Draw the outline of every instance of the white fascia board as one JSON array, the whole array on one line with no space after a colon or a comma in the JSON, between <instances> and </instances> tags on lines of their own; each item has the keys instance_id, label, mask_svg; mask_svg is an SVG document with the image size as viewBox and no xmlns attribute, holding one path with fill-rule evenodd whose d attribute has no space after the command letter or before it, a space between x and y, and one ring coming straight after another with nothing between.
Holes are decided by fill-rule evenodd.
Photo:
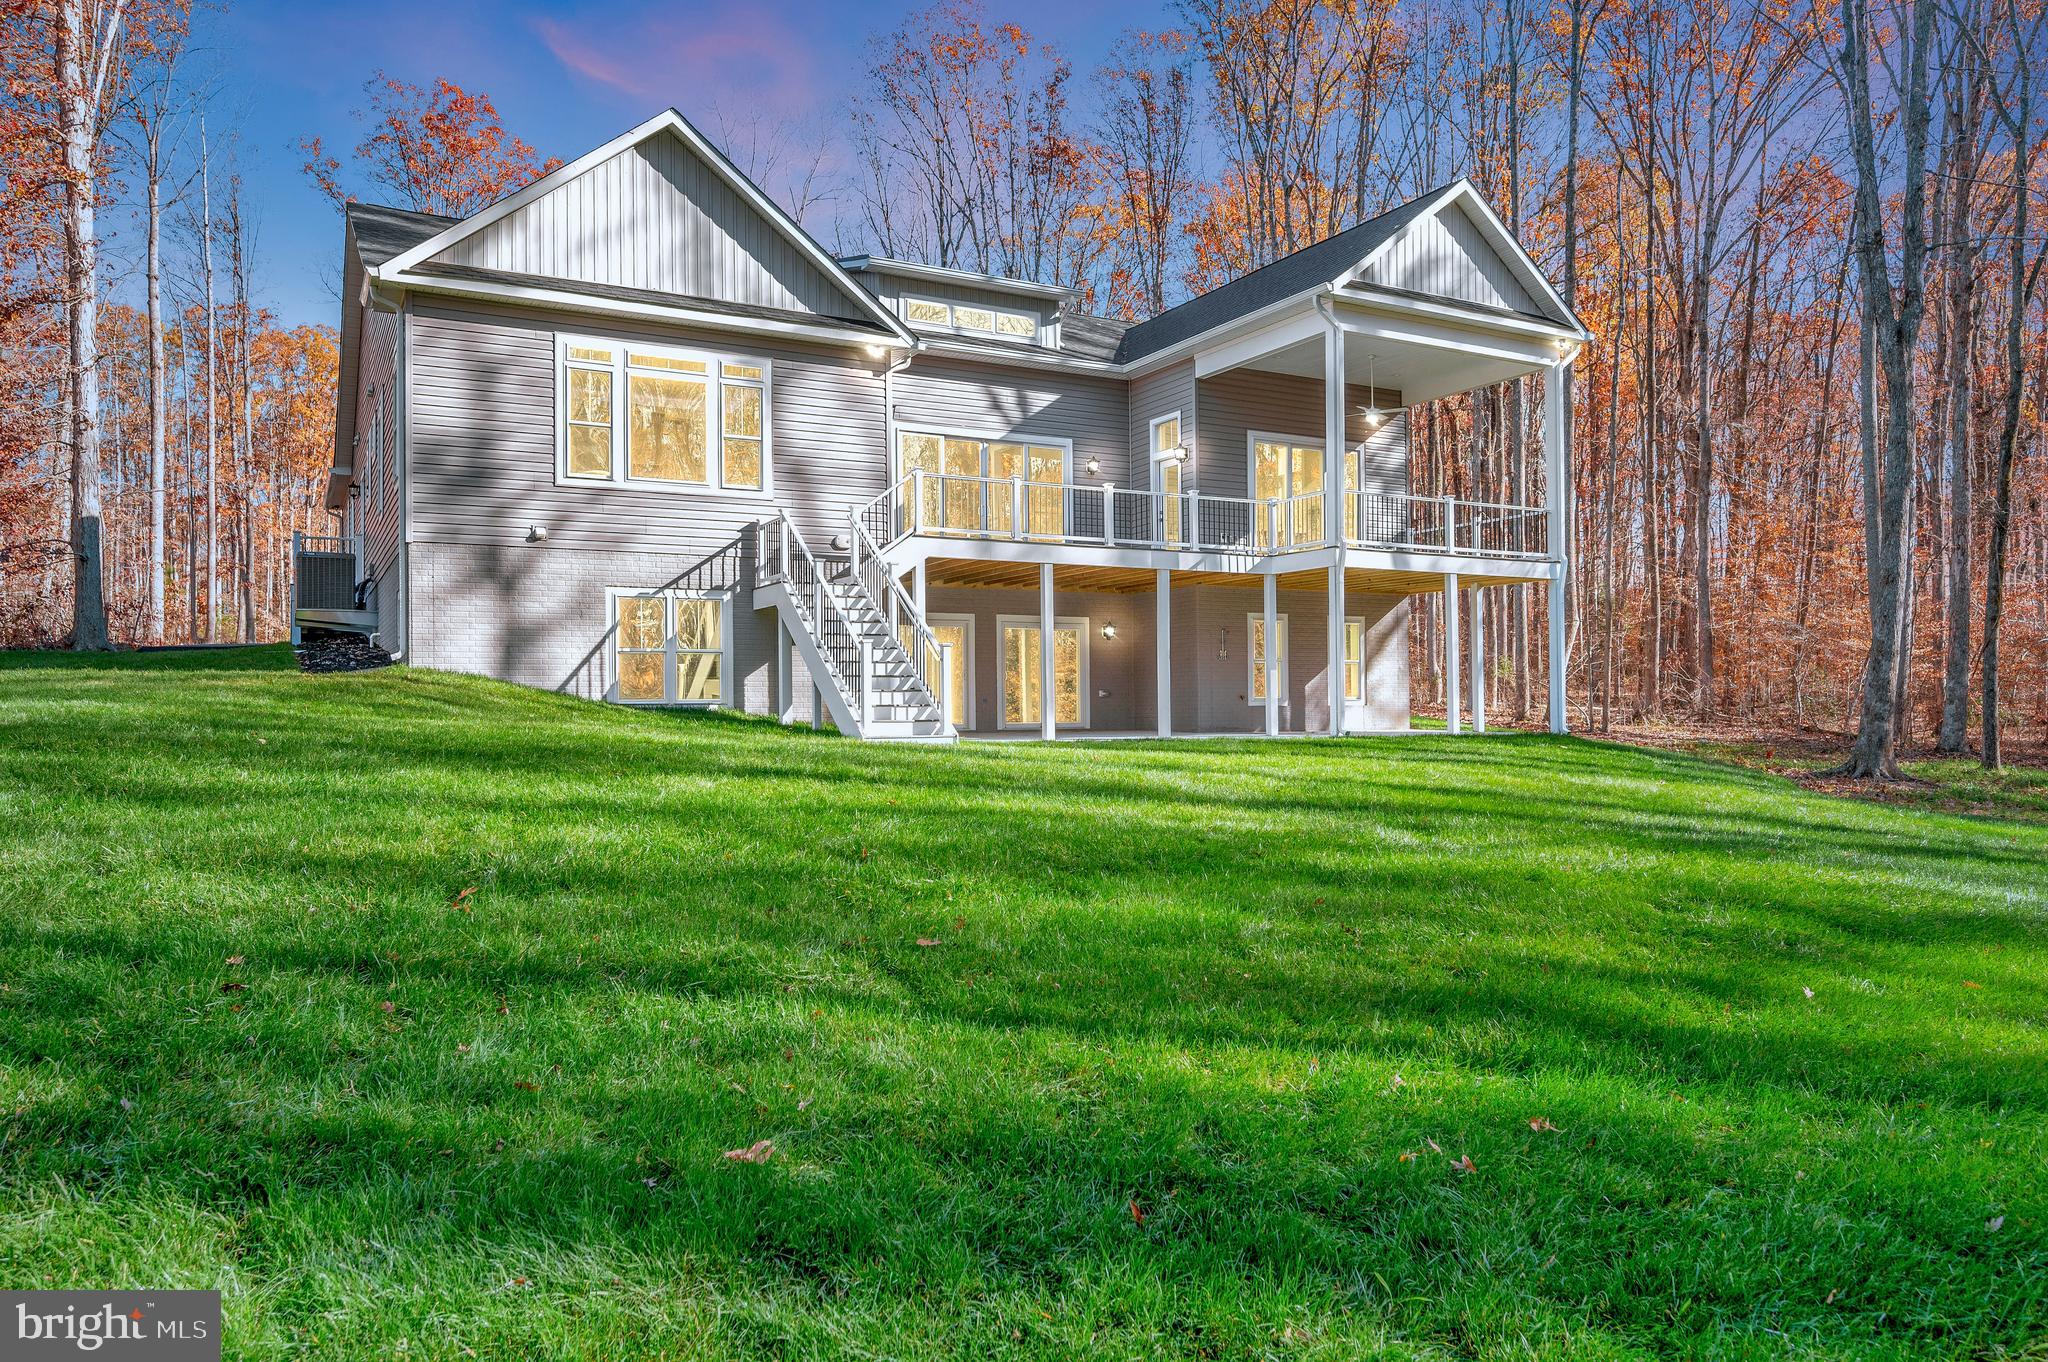
<instances>
[{"instance_id":1,"label":"white fascia board","mask_svg":"<svg viewBox=\"0 0 2048 1362\"><path fill-rule=\"evenodd\" d=\"M899 350L918 348L887 336L828 325L783 321L624 300L606 299L574 291L572 283L560 290L492 282L453 279L431 275L390 276L383 282L416 293L515 302L598 316L619 317L754 334L771 334L836 343Z\"/></svg>"},{"instance_id":2,"label":"white fascia board","mask_svg":"<svg viewBox=\"0 0 2048 1362\"><path fill-rule=\"evenodd\" d=\"M1405 296L1381 290L1370 284L1352 283L1341 288L1333 297L1338 302L1385 312L1428 317L1489 334L1542 338L1554 342L1568 342L1575 346L1589 337L1574 327L1529 317L1476 312L1459 304Z\"/></svg>"},{"instance_id":3,"label":"white fascia board","mask_svg":"<svg viewBox=\"0 0 2048 1362\"><path fill-rule=\"evenodd\" d=\"M902 322L847 273L837 260L828 253L688 122L676 109L667 109L642 123L385 262L372 273L384 279L397 276L536 200L560 185L658 133L671 131L693 149L711 168L874 319L907 344L916 344Z\"/></svg>"},{"instance_id":4,"label":"white fascia board","mask_svg":"<svg viewBox=\"0 0 2048 1362\"><path fill-rule=\"evenodd\" d=\"M918 348L923 353L995 365L1080 372L1112 377L1122 377L1127 371L1127 366L1060 355L1050 352L1040 355L992 351L935 337L926 337Z\"/></svg>"},{"instance_id":5,"label":"white fascia board","mask_svg":"<svg viewBox=\"0 0 2048 1362\"><path fill-rule=\"evenodd\" d=\"M866 271L928 281L1018 293L1051 300L1074 300L1079 291L1066 287L884 257L863 255L841 259L839 263L848 271Z\"/></svg>"},{"instance_id":6,"label":"white fascia board","mask_svg":"<svg viewBox=\"0 0 2048 1362\"><path fill-rule=\"evenodd\" d=\"M1267 355L1322 335L1325 329L1321 316L1314 307L1312 294L1298 301L1302 309L1297 316L1274 322L1237 339L1198 350L1195 356L1196 375L1198 379L1229 370Z\"/></svg>"}]
</instances>

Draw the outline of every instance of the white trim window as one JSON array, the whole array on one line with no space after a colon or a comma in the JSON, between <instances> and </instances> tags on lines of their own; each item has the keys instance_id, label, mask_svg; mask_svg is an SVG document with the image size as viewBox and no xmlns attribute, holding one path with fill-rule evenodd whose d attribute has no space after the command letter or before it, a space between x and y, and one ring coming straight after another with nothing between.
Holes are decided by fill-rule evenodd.
<instances>
[{"instance_id":1,"label":"white trim window","mask_svg":"<svg viewBox=\"0 0 2048 1362\"><path fill-rule=\"evenodd\" d=\"M1362 616L1350 616L1345 619L1344 640L1344 657L1343 696L1346 701L1358 702L1364 700L1366 675L1365 654L1366 625Z\"/></svg>"},{"instance_id":2,"label":"white trim window","mask_svg":"<svg viewBox=\"0 0 2048 1362\"><path fill-rule=\"evenodd\" d=\"M357 461L361 464L363 478L369 485L370 508L381 516L383 505L383 459L382 455L383 425L383 405L378 387L373 383L368 389L368 403L370 410L370 421L362 458Z\"/></svg>"},{"instance_id":3,"label":"white trim window","mask_svg":"<svg viewBox=\"0 0 2048 1362\"><path fill-rule=\"evenodd\" d=\"M642 591L612 587L607 593L612 679L606 698L626 705L727 706L731 674L731 594L677 589Z\"/></svg>"},{"instance_id":4,"label":"white trim window","mask_svg":"<svg viewBox=\"0 0 2048 1362\"><path fill-rule=\"evenodd\" d=\"M1247 614L1247 686L1246 697L1248 704L1263 705L1266 700L1267 668L1264 612L1260 611ZM1276 615L1278 680L1280 699L1285 704L1287 694L1289 618L1287 613L1279 611Z\"/></svg>"},{"instance_id":5,"label":"white trim window","mask_svg":"<svg viewBox=\"0 0 2048 1362\"><path fill-rule=\"evenodd\" d=\"M557 485L596 484L673 491L711 491L761 498L772 493L771 366L767 358L589 337L563 336L558 341L559 427L556 477Z\"/></svg>"},{"instance_id":6,"label":"white trim window","mask_svg":"<svg viewBox=\"0 0 2048 1362\"><path fill-rule=\"evenodd\" d=\"M934 298L905 295L903 302L905 320L916 327L944 329L964 334L994 335L1006 339L1036 342L1040 339L1041 325L1038 314L967 302L951 302Z\"/></svg>"},{"instance_id":7,"label":"white trim window","mask_svg":"<svg viewBox=\"0 0 2048 1362\"><path fill-rule=\"evenodd\" d=\"M1072 440L1025 436L991 436L909 427L898 427L894 478L899 482L921 468L925 475L921 525L936 533L1012 537L1015 525L1015 489L1004 485L1016 479L1023 482L1025 536L1058 539L1066 530L1066 494L1074 458Z\"/></svg>"}]
</instances>

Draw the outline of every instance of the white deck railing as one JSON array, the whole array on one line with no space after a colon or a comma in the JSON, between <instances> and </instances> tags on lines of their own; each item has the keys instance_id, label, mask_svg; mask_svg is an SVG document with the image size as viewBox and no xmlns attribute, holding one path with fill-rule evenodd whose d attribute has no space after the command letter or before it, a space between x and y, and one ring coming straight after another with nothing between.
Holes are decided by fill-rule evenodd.
<instances>
[{"instance_id":1,"label":"white deck railing","mask_svg":"<svg viewBox=\"0 0 2048 1362\"><path fill-rule=\"evenodd\" d=\"M936 474L916 470L852 514L856 532L873 553L911 536L1262 555L1329 547L1322 491L1265 499L1216 496L1192 491L1178 493ZM1353 489L1342 495L1343 542L1357 548L1439 552L1489 558L1542 559L1548 557L1547 509Z\"/></svg>"}]
</instances>

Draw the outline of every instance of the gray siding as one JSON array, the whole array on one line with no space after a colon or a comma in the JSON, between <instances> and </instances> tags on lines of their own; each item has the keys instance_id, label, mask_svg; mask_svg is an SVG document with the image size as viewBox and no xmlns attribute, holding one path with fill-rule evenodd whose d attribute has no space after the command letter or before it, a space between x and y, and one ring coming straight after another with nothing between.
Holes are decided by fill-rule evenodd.
<instances>
[{"instance_id":1,"label":"gray siding","mask_svg":"<svg viewBox=\"0 0 2048 1362\"><path fill-rule=\"evenodd\" d=\"M440 257L448 263L846 317L860 315L856 301L677 137L665 134L630 147L453 246Z\"/></svg>"},{"instance_id":2,"label":"gray siding","mask_svg":"<svg viewBox=\"0 0 2048 1362\"><path fill-rule=\"evenodd\" d=\"M1415 292L1533 313L1545 311L1522 283L1511 266L1493 249L1462 205L1455 205L1423 218L1389 243L1385 254L1362 277L1365 281Z\"/></svg>"},{"instance_id":3,"label":"gray siding","mask_svg":"<svg viewBox=\"0 0 2048 1362\"><path fill-rule=\"evenodd\" d=\"M1189 359L1136 379L1129 384L1129 425L1130 475L1135 486L1150 488L1150 423L1178 410L1181 416L1183 446L1191 450L1197 447L1199 425L1194 361ZM1196 487L1192 466L1186 473L1186 487Z\"/></svg>"},{"instance_id":4,"label":"gray siding","mask_svg":"<svg viewBox=\"0 0 2048 1362\"><path fill-rule=\"evenodd\" d=\"M1242 497L1249 496L1249 434L1254 431L1287 435L1320 443L1323 438L1322 380L1241 368L1200 380L1195 485L1207 495ZM1409 484L1409 418L1397 391L1379 389L1379 403L1390 419L1377 431L1368 430L1362 412L1370 403L1365 385L1349 385L1346 393L1347 447L1362 447L1361 486L1368 491L1407 492Z\"/></svg>"},{"instance_id":5,"label":"gray siding","mask_svg":"<svg viewBox=\"0 0 2048 1362\"><path fill-rule=\"evenodd\" d=\"M1073 441L1072 482L1085 486L1113 482L1122 487L1136 486L1131 473L1127 384L1122 379L1005 368L946 358L920 356L892 379L896 423L901 427L988 435L992 437L1065 439ZM1091 457L1099 462L1099 471L1092 476L1086 469Z\"/></svg>"},{"instance_id":6,"label":"gray siding","mask_svg":"<svg viewBox=\"0 0 2048 1362\"><path fill-rule=\"evenodd\" d=\"M364 541L363 575L375 583L365 599L371 607L387 613L395 605L395 572L401 521L397 461L399 410L395 385L395 351L399 319L396 314L366 308L362 314L359 374L354 411L353 462L356 472L353 507ZM388 626L387 618L380 614L380 625Z\"/></svg>"},{"instance_id":7,"label":"gray siding","mask_svg":"<svg viewBox=\"0 0 2048 1362\"><path fill-rule=\"evenodd\" d=\"M784 507L814 546L840 532L850 508L883 492L886 466L881 382L874 361L855 351L682 329L421 298L411 321L412 538L416 541L506 546L524 544L531 525L548 527L547 549L706 554L730 542L747 525ZM674 492L601 486L556 486L555 339L558 331L697 346L721 352L764 357L771 361L770 407L773 501L707 491Z\"/></svg>"}]
</instances>

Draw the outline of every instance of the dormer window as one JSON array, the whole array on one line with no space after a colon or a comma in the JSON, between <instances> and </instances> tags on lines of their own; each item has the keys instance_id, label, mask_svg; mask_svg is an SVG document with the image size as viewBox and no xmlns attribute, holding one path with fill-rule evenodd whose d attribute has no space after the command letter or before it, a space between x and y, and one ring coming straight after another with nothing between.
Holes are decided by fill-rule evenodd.
<instances>
[{"instance_id":1,"label":"dormer window","mask_svg":"<svg viewBox=\"0 0 2048 1362\"><path fill-rule=\"evenodd\" d=\"M1041 332L1038 315L975 304L953 303L932 299L910 297L904 300L904 314L907 321L918 326L944 328L971 334L994 335L1036 342Z\"/></svg>"}]
</instances>

